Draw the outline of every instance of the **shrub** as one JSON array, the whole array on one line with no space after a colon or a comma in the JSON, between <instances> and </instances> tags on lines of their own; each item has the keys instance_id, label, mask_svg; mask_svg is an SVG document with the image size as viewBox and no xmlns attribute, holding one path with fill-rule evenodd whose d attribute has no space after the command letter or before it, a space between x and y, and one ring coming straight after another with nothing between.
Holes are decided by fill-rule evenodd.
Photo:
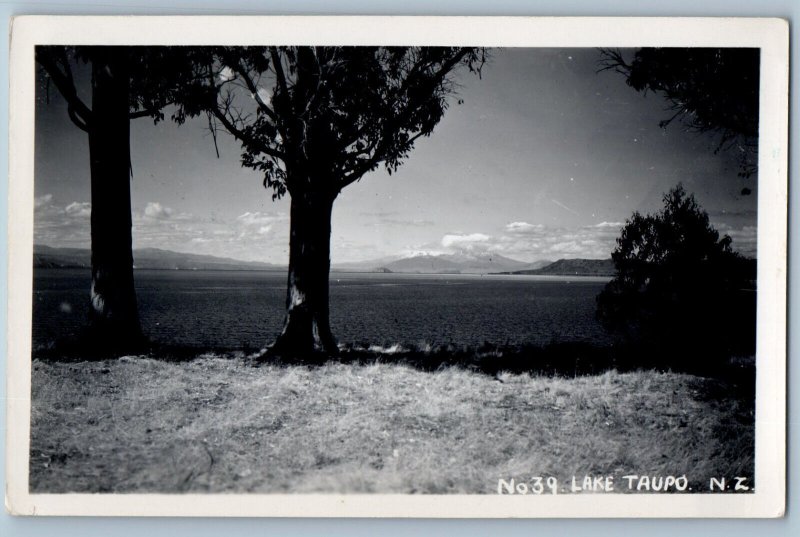
<instances>
[{"instance_id":1,"label":"shrub","mask_svg":"<svg viewBox=\"0 0 800 537\"><path fill-rule=\"evenodd\" d=\"M709 224L708 215L680 184L664 195L664 208L655 215L633 214L623 228L612 257L617 274L597 297L597 316L605 327L621 336L624 342L646 352L651 358L671 360L673 365L685 365L699 357L708 358L730 357L735 354L753 354L755 345L755 261L743 257L731 249L731 237L722 236Z\"/></svg>"}]
</instances>

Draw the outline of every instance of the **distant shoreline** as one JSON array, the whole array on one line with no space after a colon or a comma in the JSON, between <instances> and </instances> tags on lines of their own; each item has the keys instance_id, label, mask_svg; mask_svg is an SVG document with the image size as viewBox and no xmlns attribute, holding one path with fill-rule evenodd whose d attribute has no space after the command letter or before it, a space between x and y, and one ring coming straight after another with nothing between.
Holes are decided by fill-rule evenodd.
<instances>
[{"instance_id":1,"label":"distant shoreline","mask_svg":"<svg viewBox=\"0 0 800 537\"><path fill-rule=\"evenodd\" d=\"M332 273L379 274L468 275L529 275L582 277L587 276L611 277L615 272L612 259L562 259L551 261L524 262L492 254L461 254L411 256L393 260L377 259L371 261L334 263L330 269ZM203 254L192 254L154 248L142 248L133 251L134 270L164 270L197 271L201 270L267 272L287 272L288 265L254 261L246 261ZM45 269L87 269L91 267L91 251L84 248L59 248L34 244L33 267Z\"/></svg>"},{"instance_id":2,"label":"distant shoreline","mask_svg":"<svg viewBox=\"0 0 800 537\"><path fill-rule=\"evenodd\" d=\"M582 274L536 274L500 272L486 273L452 273L398 272L342 270L332 269L330 273L330 281L336 280L338 275L357 275L393 278L431 278L444 279L451 278L455 279L460 278L472 280L484 278L491 279L506 279L513 280L529 278L536 281L556 280L561 281L572 279L586 281L609 281L614 275ZM272 275L285 275L288 269L213 268L146 268L135 268L133 273L240 273ZM89 266L34 266L34 271L86 271L87 277L90 270Z\"/></svg>"},{"instance_id":3,"label":"distant shoreline","mask_svg":"<svg viewBox=\"0 0 800 537\"><path fill-rule=\"evenodd\" d=\"M571 277L593 277L610 279L614 277L615 273L574 273L565 271L563 272L548 272L546 273L538 271L515 271L511 272L507 272L491 273L491 275L500 275L523 276L548 276Z\"/></svg>"}]
</instances>

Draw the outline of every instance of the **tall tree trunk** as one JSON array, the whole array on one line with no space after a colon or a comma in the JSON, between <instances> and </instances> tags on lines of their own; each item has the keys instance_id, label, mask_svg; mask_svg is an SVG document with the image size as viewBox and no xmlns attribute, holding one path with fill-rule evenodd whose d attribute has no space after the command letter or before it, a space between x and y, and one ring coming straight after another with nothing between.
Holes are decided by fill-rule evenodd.
<instances>
[{"instance_id":1,"label":"tall tree trunk","mask_svg":"<svg viewBox=\"0 0 800 537\"><path fill-rule=\"evenodd\" d=\"M129 103L130 81L127 55L123 49L115 47L97 47L92 53L92 119L89 130L91 189L91 275L90 343L104 350L125 351L137 349L143 342L137 308L133 277L131 201L130 182L130 134Z\"/></svg>"},{"instance_id":2,"label":"tall tree trunk","mask_svg":"<svg viewBox=\"0 0 800 537\"><path fill-rule=\"evenodd\" d=\"M268 354L306 361L315 361L322 357L338 354L338 348L331 331L329 319L329 292L330 246L332 207L336 195L320 192L297 192L292 195L290 215L290 253L286 305L287 310L283 329Z\"/></svg>"}]
</instances>

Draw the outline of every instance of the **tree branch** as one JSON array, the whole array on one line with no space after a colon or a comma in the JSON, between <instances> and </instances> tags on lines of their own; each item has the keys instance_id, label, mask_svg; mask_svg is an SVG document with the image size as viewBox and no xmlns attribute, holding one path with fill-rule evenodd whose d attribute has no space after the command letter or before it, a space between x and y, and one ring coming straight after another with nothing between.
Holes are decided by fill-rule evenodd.
<instances>
[{"instance_id":1,"label":"tree branch","mask_svg":"<svg viewBox=\"0 0 800 537\"><path fill-rule=\"evenodd\" d=\"M608 70L612 70L626 76L630 74L632 66L625 61L620 50L608 48L600 48L601 57L600 64L602 67L595 72L599 73Z\"/></svg>"},{"instance_id":2,"label":"tree branch","mask_svg":"<svg viewBox=\"0 0 800 537\"><path fill-rule=\"evenodd\" d=\"M388 158L385 153L386 145L385 141L391 133L392 129L404 124L416 109L412 106L406 106L398 116L384 124L383 133L371 158L362 161L362 164L355 167L349 173L344 172L338 188L342 189L356 181L363 175ZM462 48L459 52L443 63L438 70L425 82L433 86L440 84L446 75L470 52L471 48ZM415 140L428 133L420 130L403 145L401 151L409 150ZM395 103L410 87L407 78L401 86L401 91L397 92L394 99Z\"/></svg>"},{"instance_id":3,"label":"tree branch","mask_svg":"<svg viewBox=\"0 0 800 537\"><path fill-rule=\"evenodd\" d=\"M288 91L287 81L284 73L280 56L276 47L272 46L269 49L278 82L282 94L288 99L289 96Z\"/></svg>"},{"instance_id":4,"label":"tree branch","mask_svg":"<svg viewBox=\"0 0 800 537\"><path fill-rule=\"evenodd\" d=\"M274 149L265 144L256 141L243 130L239 128L235 125L235 121L228 117L231 108L230 97L226 100L224 111L219 109L220 86L217 86L214 81L214 72L212 66L208 64L207 69L207 76L210 87L214 89L213 94L214 101L208 108L215 118L220 121L227 132L246 146L252 147L272 157L280 159L285 161L285 155L281 152ZM216 142L216 132L212 127L212 134ZM209 122L211 126L211 117L209 117Z\"/></svg>"},{"instance_id":5,"label":"tree branch","mask_svg":"<svg viewBox=\"0 0 800 537\"><path fill-rule=\"evenodd\" d=\"M320 89L322 85L322 66L320 62L318 47L309 47L313 57L316 68L315 87L312 92L310 87L307 88L311 95L306 97L306 105L301 113L297 114L302 118L306 118L310 115L311 110L315 108L321 94Z\"/></svg>"},{"instance_id":6,"label":"tree branch","mask_svg":"<svg viewBox=\"0 0 800 537\"><path fill-rule=\"evenodd\" d=\"M264 111L271 120L277 125L278 119L274 111L263 101L258 92L258 88L256 84L250 76L239 60L231 61L229 57L224 60L226 60L226 65L230 66L243 80L247 89L253 96L260 109ZM235 64L232 66L229 64Z\"/></svg>"},{"instance_id":7,"label":"tree branch","mask_svg":"<svg viewBox=\"0 0 800 537\"><path fill-rule=\"evenodd\" d=\"M249 136L242 130L236 127L232 121L228 118L226 113L220 110L215 105L212 109L213 115L220 121L225 128L227 132L243 143L257 149L262 152L272 157L280 159L285 161L286 157L285 154L255 140Z\"/></svg>"},{"instance_id":8,"label":"tree branch","mask_svg":"<svg viewBox=\"0 0 800 537\"><path fill-rule=\"evenodd\" d=\"M146 108L129 113L129 119L136 119L144 117L152 116L161 110L161 108L174 104L175 100L170 100L163 103L162 107L152 108Z\"/></svg>"},{"instance_id":9,"label":"tree branch","mask_svg":"<svg viewBox=\"0 0 800 537\"><path fill-rule=\"evenodd\" d=\"M45 70L61 94L67 100L69 117L75 125L85 131L91 122L92 117L92 113L89 107L78 97L73 78L66 55L62 60L64 67L64 72L59 69L57 61L46 51L41 47L37 47L35 55L37 61Z\"/></svg>"},{"instance_id":10,"label":"tree branch","mask_svg":"<svg viewBox=\"0 0 800 537\"><path fill-rule=\"evenodd\" d=\"M207 115L208 120L208 124L213 140L215 148L216 155L219 160L220 156L217 140L217 130L213 115L209 112Z\"/></svg>"},{"instance_id":11,"label":"tree branch","mask_svg":"<svg viewBox=\"0 0 800 537\"><path fill-rule=\"evenodd\" d=\"M78 116L73 106L68 102L67 111L69 117L73 123L75 125L81 130L88 133L88 125L82 118Z\"/></svg>"}]
</instances>

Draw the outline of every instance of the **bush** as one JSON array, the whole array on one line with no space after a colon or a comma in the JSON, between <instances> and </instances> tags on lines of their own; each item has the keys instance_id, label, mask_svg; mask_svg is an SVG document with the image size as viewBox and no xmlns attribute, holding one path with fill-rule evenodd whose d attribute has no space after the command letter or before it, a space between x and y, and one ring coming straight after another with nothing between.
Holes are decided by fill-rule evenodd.
<instances>
[{"instance_id":1,"label":"bush","mask_svg":"<svg viewBox=\"0 0 800 537\"><path fill-rule=\"evenodd\" d=\"M643 216L637 212L625 223L612 256L617 274L597 297L597 316L606 328L618 334L626 344L648 353L648 357L670 360L673 365L684 365L698 358L720 358L755 353L755 261L742 257L731 249L731 237L720 235L709 223L707 214L680 184L664 195L664 207L658 214Z\"/></svg>"}]
</instances>

